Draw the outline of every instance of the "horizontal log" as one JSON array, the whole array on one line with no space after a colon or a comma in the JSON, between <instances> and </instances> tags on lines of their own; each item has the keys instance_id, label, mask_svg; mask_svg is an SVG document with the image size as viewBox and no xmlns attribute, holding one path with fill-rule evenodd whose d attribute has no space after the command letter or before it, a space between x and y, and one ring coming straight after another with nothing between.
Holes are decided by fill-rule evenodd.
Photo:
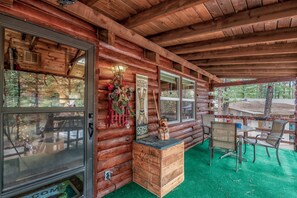
<instances>
[{"instance_id":1,"label":"horizontal log","mask_svg":"<svg viewBox=\"0 0 297 198\"><path fill-rule=\"evenodd\" d=\"M117 165L118 164L120 164L126 162L130 160L132 160L132 154L131 152L127 152L127 153L116 156L112 158L110 158L106 160L100 160L98 161L97 170L99 172L105 169L109 169Z\"/></svg>"},{"instance_id":2,"label":"horizontal log","mask_svg":"<svg viewBox=\"0 0 297 198\"><path fill-rule=\"evenodd\" d=\"M202 126L202 120L198 120L197 120L197 124L193 126L193 130L199 130L197 129L201 130L202 128L201 124ZM200 116L195 119L198 119L199 118L200 119Z\"/></svg>"},{"instance_id":3,"label":"horizontal log","mask_svg":"<svg viewBox=\"0 0 297 198\"><path fill-rule=\"evenodd\" d=\"M97 131L105 130L107 127L106 120L104 119L102 120L97 120L96 123L96 127ZM129 126L130 124L130 128L133 128L135 125L135 120L131 118L133 117L128 117L128 121L127 119ZM120 126L116 123L112 124L109 128L110 129L112 129L125 128Z\"/></svg>"},{"instance_id":4,"label":"horizontal log","mask_svg":"<svg viewBox=\"0 0 297 198\"><path fill-rule=\"evenodd\" d=\"M185 150L188 150L193 147L202 142L202 136L201 138L197 138L195 139L191 142L185 144Z\"/></svg>"},{"instance_id":5,"label":"horizontal log","mask_svg":"<svg viewBox=\"0 0 297 198\"><path fill-rule=\"evenodd\" d=\"M193 136L196 134L200 133L199 130L193 130L187 133L185 133L181 135L175 137L175 138L180 139L185 139L189 137L195 138Z\"/></svg>"},{"instance_id":6,"label":"horizontal log","mask_svg":"<svg viewBox=\"0 0 297 198\"><path fill-rule=\"evenodd\" d=\"M132 151L132 145L130 144L128 145L124 145L117 147L101 151L98 151L97 158L97 160L101 161L102 160L106 160L110 158L112 158L118 155L120 155L124 153L127 153Z\"/></svg>"},{"instance_id":7,"label":"horizontal log","mask_svg":"<svg viewBox=\"0 0 297 198\"><path fill-rule=\"evenodd\" d=\"M297 78L293 77L287 77L281 78L277 77L279 78L262 78L254 80L238 81L223 83L214 83L213 86L218 88L219 87L239 86L240 85L259 84L268 83L276 82L280 82L293 81Z\"/></svg>"},{"instance_id":8,"label":"horizontal log","mask_svg":"<svg viewBox=\"0 0 297 198\"><path fill-rule=\"evenodd\" d=\"M98 142L99 141L101 141L111 139L116 139L116 138L128 135L133 135L135 133L135 129L131 127L128 129L125 127L121 127L123 128L114 128L110 129L110 128L102 130L101 129L97 135Z\"/></svg>"},{"instance_id":9,"label":"horizontal log","mask_svg":"<svg viewBox=\"0 0 297 198\"><path fill-rule=\"evenodd\" d=\"M203 132L201 129L199 132L191 136L195 139L197 138L201 138L203 136Z\"/></svg>"},{"instance_id":10,"label":"horizontal log","mask_svg":"<svg viewBox=\"0 0 297 198\"><path fill-rule=\"evenodd\" d=\"M157 63L144 58L143 51L143 49L138 46L134 44L133 45L130 43L120 38L116 37L116 42L115 46L113 46L103 42L100 42L100 47L102 47L104 49L108 49L108 50L116 52L123 55L134 59L140 61L144 64L146 64L149 66L157 66ZM99 55L100 57L100 52Z\"/></svg>"},{"instance_id":11,"label":"horizontal log","mask_svg":"<svg viewBox=\"0 0 297 198\"><path fill-rule=\"evenodd\" d=\"M113 167L110 169L107 170L110 170L112 173L112 175L116 175L121 174L121 173L132 169L132 160L129 160L123 163L119 164L118 164ZM106 169L96 173L97 182L99 181L103 181L104 179L104 173L107 169Z\"/></svg>"},{"instance_id":12,"label":"horizontal log","mask_svg":"<svg viewBox=\"0 0 297 198\"><path fill-rule=\"evenodd\" d=\"M99 150L99 152L103 150L109 149L115 147L121 146L124 145L131 144L135 137L135 135L125 135L127 136L118 137L120 138L106 140L102 141L99 141L97 144L97 150Z\"/></svg>"},{"instance_id":13,"label":"horizontal log","mask_svg":"<svg viewBox=\"0 0 297 198\"><path fill-rule=\"evenodd\" d=\"M179 139L182 140L184 143L185 144L189 143L193 141L193 138L192 137L188 137L188 138L183 139Z\"/></svg>"},{"instance_id":14,"label":"horizontal log","mask_svg":"<svg viewBox=\"0 0 297 198\"><path fill-rule=\"evenodd\" d=\"M103 197L108 194L129 183L132 181L132 174L129 178L125 179L118 183L117 182L115 189L114 186L112 186L102 191L98 191L97 193L97 197Z\"/></svg>"},{"instance_id":15,"label":"horizontal log","mask_svg":"<svg viewBox=\"0 0 297 198\"><path fill-rule=\"evenodd\" d=\"M116 184L126 179L126 178L130 178L132 174L132 170L130 169L131 170L127 170L117 175L112 175L111 181L107 180L99 181L97 184L97 189L100 191L107 189L109 187L113 186L113 184Z\"/></svg>"},{"instance_id":16,"label":"horizontal log","mask_svg":"<svg viewBox=\"0 0 297 198\"><path fill-rule=\"evenodd\" d=\"M195 125L196 125L197 121L190 121L192 122L187 122L180 124L181 123L173 125L169 125L169 129L170 133L174 133L173 132L181 130L192 127Z\"/></svg>"},{"instance_id":17,"label":"horizontal log","mask_svg":"<svg viewBox=\"0 0 297 198\"><path fill-rule=\"evenodd\" d=\"M175 138L185 134L185 133L189 133L193 131L192 127L191 126L190 128L188 128L172 132L170 132L170 137Z\"/></svg>"},{"instance_id":18,"label":"horizontal log","mask_svg":"<svg viewBox=\"0 0 297 198\"><path fill-rule=\"evenodd\" d=\"M148 65L148 67L144 67L141 65L147 64L149 63L145 63L133 58L123 55L119 53L117 53L113 51L105 49L100 49L100 51L99 56L108 60L110 60L124 64L128 66L132 66L136 68L139 68L145 71L153 72L153 73L157 71L155 65Z\"/></svg>"},{"instance_id":19,"label":"horizontal log","mask_svg":"<svg viewBox=\"0 0 297 198\"><path fill-rule=\"evenodd\" d=\"M156 81L158 78L158 76L156 74L157 70L153 70L147 71L149 70L144 70L143 67L139 67L139 65L137 68L133 67L128 67L128 68L124 74L123 72L123 77L124 81L133 82L135 82L136 78L135 79L135 74L141 74L147 76L148 76L148 78ZM100 59L100 75L99 73L100 79L112 79L114 78L114 74L112 72L111 67L119 63L114 62L110 62L103 59ZM140 64L142 65L141 62Z\"/></svg>"},{"instance_id":20,"label":"horizontal log","mask_svg":"<svg viewBox=\"0 0 297 198\"><path fill-rule=\"evenodd\" d=\"M296 53L297 44L295 43L282 43L280 44L263 44L254 46L242 47L238 47L230 49L219 50L213 51L194 53L181 55L181 58L182 57L188 60L213 59L216 58L227 58L242 57L253 56L274 55L281 55L279 54L286 55L290 54L295 55L297 52Z\"/></svg>"},{"instance_id":21,"label":"horizontal log","mask_svg":"<svg viewBox=\"0 0 297 198\"><path fill-rule=\"evenodd\" d=\"M184 44L170 47L167 49L177 54L185 54L190 53L207 51L223 49L240 46L255 44L259 44L263 43L272 42L284 41L295 40L297 39L297 28L289 28L285 29L280 29L272 31L259 32L251 34L241 35L230 37L210 40L190 43L191 44Z\"/></svg>"}]
</instances>

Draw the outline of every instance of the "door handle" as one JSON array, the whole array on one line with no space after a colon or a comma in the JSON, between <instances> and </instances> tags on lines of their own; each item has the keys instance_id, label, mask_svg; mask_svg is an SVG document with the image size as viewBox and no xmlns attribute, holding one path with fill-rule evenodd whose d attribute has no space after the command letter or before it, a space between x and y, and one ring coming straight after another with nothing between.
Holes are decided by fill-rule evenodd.
<instances>
[{"instance_id":1,"label":"door handle","mask_svg":"<svg viewBox=\"0 0 297 198\"><path fill-rule=\"evenodd\" d=\"M88 131L89 135L89 139L91 139L93 136L94 130L93 123L89 123Z\"/></svg>"}]
</instances>

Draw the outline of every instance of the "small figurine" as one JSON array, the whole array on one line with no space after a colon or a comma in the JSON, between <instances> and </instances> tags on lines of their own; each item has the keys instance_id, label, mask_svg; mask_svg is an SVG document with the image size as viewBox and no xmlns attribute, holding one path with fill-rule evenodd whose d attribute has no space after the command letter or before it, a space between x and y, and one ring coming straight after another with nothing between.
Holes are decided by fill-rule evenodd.
<instances>
[{"instance_id":1,"label":"small figurine","mask_svg":"<svg viewBox=\"0 0 297 198\"><path fill-rule=\"evenodd\" d=\"M165 141L163 140L167 140L170 139L169 130L168 126L167 121L166 119L160 119L159 121L158 136L159 139Z\"/></svg>"}]
</instances>

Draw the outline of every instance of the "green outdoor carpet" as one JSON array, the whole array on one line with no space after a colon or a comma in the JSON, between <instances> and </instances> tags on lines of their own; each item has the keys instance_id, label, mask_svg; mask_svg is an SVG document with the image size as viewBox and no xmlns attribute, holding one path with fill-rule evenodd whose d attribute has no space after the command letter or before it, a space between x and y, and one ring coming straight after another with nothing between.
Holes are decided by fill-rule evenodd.
<instances>
[{"instance_id":1,"label":"green outdoor carpet","mask_svg":"<svg viewBox=\"0 0 297 198\"><path fill-rule=\"evenodd\" d=\"M289 150L280 149L279 153L282 166L279 166L275 155L275 149L270 149L271 159L267 156L265 148L257 147L257 159L255 163L252 163L253 157L253 150L252 146L247 146L247 152L244 156L249 160L241 164L237 173L235 171L235 159L230 157L219 160L220 153L215 151L214 157L211 168L209 165L209 158L208 141L203 144L198 145L189 150L185 154L185 179L183 183L164 197L167 198L200 198L206 197L211 198L228 197L232 198L245 197L274 198L297 198L297 152ZM132 182L131 183L106 196L108 198L153 198L157 196Z\"/></svg>"}]
</instances>

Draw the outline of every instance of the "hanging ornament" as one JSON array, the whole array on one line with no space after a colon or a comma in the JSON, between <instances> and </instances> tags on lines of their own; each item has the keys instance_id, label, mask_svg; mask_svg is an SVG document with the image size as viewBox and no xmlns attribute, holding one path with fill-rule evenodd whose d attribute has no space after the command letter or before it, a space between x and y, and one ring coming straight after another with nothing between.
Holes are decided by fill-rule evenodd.
<instances>
[{"instance_id":1,"label":"hanging ornament","mask_svg":"<svg viewBox=\"0 0 297 198\"><path fill-rule=\"evenodd\" d=\"M123 127L130 128L130 126L128 122L128 117L130 116L134 116L134 112L133 112L130 104L130 100L132 96L133 90L132 88L127 85L125 85L122 81L122 74L117 73L114 78L107 86L108 92L109 90L108 99L108 113L106 117L106 123L107 127L109 127L114 124L116 124Z\"/></svg>"}]
</instances>

